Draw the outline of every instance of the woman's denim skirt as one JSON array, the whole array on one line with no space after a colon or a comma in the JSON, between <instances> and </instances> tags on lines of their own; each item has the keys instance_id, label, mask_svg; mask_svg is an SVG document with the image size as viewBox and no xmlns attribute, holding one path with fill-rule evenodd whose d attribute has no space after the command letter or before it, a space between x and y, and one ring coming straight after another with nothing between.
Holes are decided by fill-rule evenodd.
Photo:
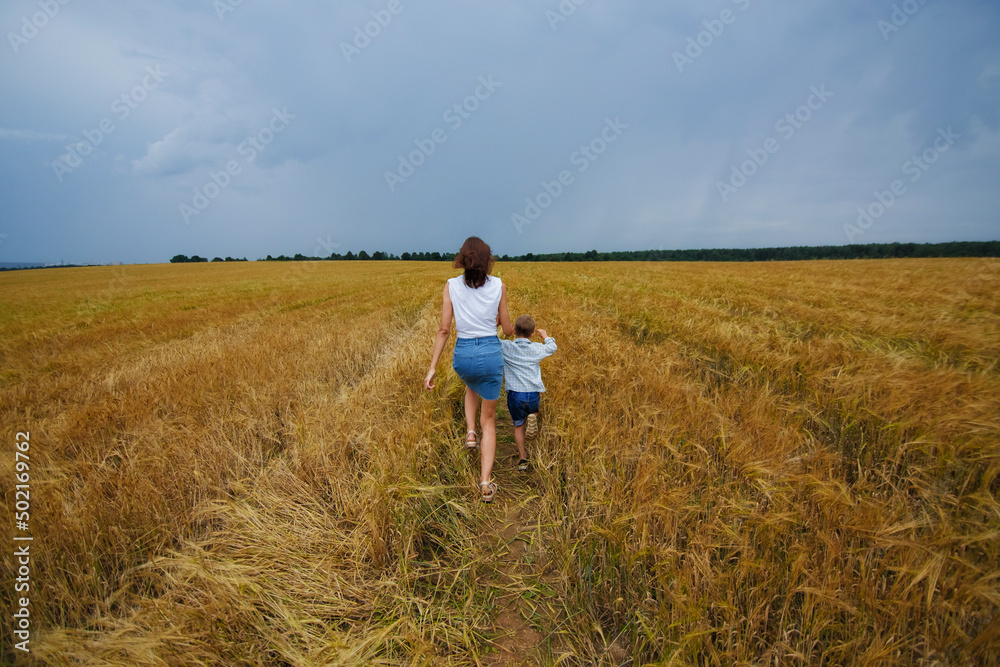
<instances>
[{"instance_id":1,"label":"woman's denim skirt","mask_svg":"<svg viewBox=\"0 0 1000 667\"><path fill-rule=\"evenodd\" d=\"M466 385L485 400L498 400L500 396L504 365L501 345L497 335L478 338L458 338L453 353L453 368Z\"/></svg>"}]
</instances>

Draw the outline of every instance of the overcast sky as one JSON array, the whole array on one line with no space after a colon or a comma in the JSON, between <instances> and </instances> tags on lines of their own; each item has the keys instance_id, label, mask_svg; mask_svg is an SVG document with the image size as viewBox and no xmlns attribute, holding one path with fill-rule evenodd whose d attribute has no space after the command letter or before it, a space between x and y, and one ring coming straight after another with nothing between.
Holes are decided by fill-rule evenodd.
<instances>
[{"instance_id":1,"label":"overcast sky","mask_svg":"<svg viewBox=\"0 0 1000 667\"><path fill-rule=\"evenodd\" d=\"M841 245L851 242L994 240L1000 237L1000 8L996 0L856 0L817 2L754 0L663 2L648 0L384 0L286 3L273 0L6 0L0 9L0 262L161 263L176 254L244 257L359 251L454 251L470 233L483 237L498 254L621 249Z\"/></svg>"}]
</instances>

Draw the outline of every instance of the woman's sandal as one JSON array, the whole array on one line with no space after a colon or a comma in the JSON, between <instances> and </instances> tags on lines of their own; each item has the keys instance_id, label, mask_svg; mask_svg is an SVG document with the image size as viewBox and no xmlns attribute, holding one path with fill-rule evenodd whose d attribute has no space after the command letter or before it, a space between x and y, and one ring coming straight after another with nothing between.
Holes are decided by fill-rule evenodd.
<instances>
[{"instance_id":1,"label":"woman's sandal","mask_svg":"<svg viewBox=\"0 0 1000 667\"><path fill-rule=\"evenodd\" d=\"M486 503L491 503L494 499L498 488L496 483L490 482L480 482L479 484L482 496L482 501Z\"/></svg>"},{"instance_id":2,"label":"woman's sandal","mask_svg":"<svg viewBox=\"0 0 1000 667\"><path fill-rule=\"evenodd\" d=\"M475 430L470 430L467 434L465 441L465 446L470 449L474 449L478 447L478 439Z\"/></svg>"},{"instance_id":3,"label":"woman's sandal","mask_svg":"<svg viewBox=\"0 0 1000 667\"><path fill-rule=\"evenodd\" d=\"M520 459L517 466L518 471L524 472L528 470L530 462L529 459Z\"/></svg>"}]
</instances>

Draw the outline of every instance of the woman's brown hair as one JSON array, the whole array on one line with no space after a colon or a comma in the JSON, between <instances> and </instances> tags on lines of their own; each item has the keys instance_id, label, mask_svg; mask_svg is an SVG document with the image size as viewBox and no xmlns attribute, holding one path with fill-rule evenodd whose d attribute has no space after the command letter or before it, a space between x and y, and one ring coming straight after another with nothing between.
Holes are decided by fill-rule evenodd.
<instances>
[{"instance_id":1,"label":"woman's brown hair","mask_svg":"<svg viewBox=\"0 0 1000 667\"><path fill-rule=\"evenodd\" d=\"M477 237L473 236L466 239L459 253L455 256L454 263L455 268L464 268L464 282L468 287L478 289L484 285L493 265L493 258L490 246Z\"/></svg>"}]
</instances>

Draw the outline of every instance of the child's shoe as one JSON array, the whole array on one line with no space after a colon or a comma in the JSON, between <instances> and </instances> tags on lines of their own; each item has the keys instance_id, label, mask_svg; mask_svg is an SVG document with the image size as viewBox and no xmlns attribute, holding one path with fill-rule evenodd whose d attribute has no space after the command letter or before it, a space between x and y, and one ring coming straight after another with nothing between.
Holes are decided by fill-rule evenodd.
<instances>
[{"instance_id":1,"label":"child's shoe","mask_svg":"<svg viewBox=\"0 0 1000 667\"><path fill-rule=\"evenodd\" d=\"M529 460L521 458L518 463L517 469L522 472L527 471L529 466Z\"/></svg>"},{"instance_id":2,"label":"child's shoe","mask_svg":"<svg viewBox=\"0 0 1000 667\"><path fill-rule=\"evenodd\" d=\"M538 421L538 417L537 413L530 413L526 419L525 434L528 439L534 439L539 434Z\"/></svg>"}]
</instances>

